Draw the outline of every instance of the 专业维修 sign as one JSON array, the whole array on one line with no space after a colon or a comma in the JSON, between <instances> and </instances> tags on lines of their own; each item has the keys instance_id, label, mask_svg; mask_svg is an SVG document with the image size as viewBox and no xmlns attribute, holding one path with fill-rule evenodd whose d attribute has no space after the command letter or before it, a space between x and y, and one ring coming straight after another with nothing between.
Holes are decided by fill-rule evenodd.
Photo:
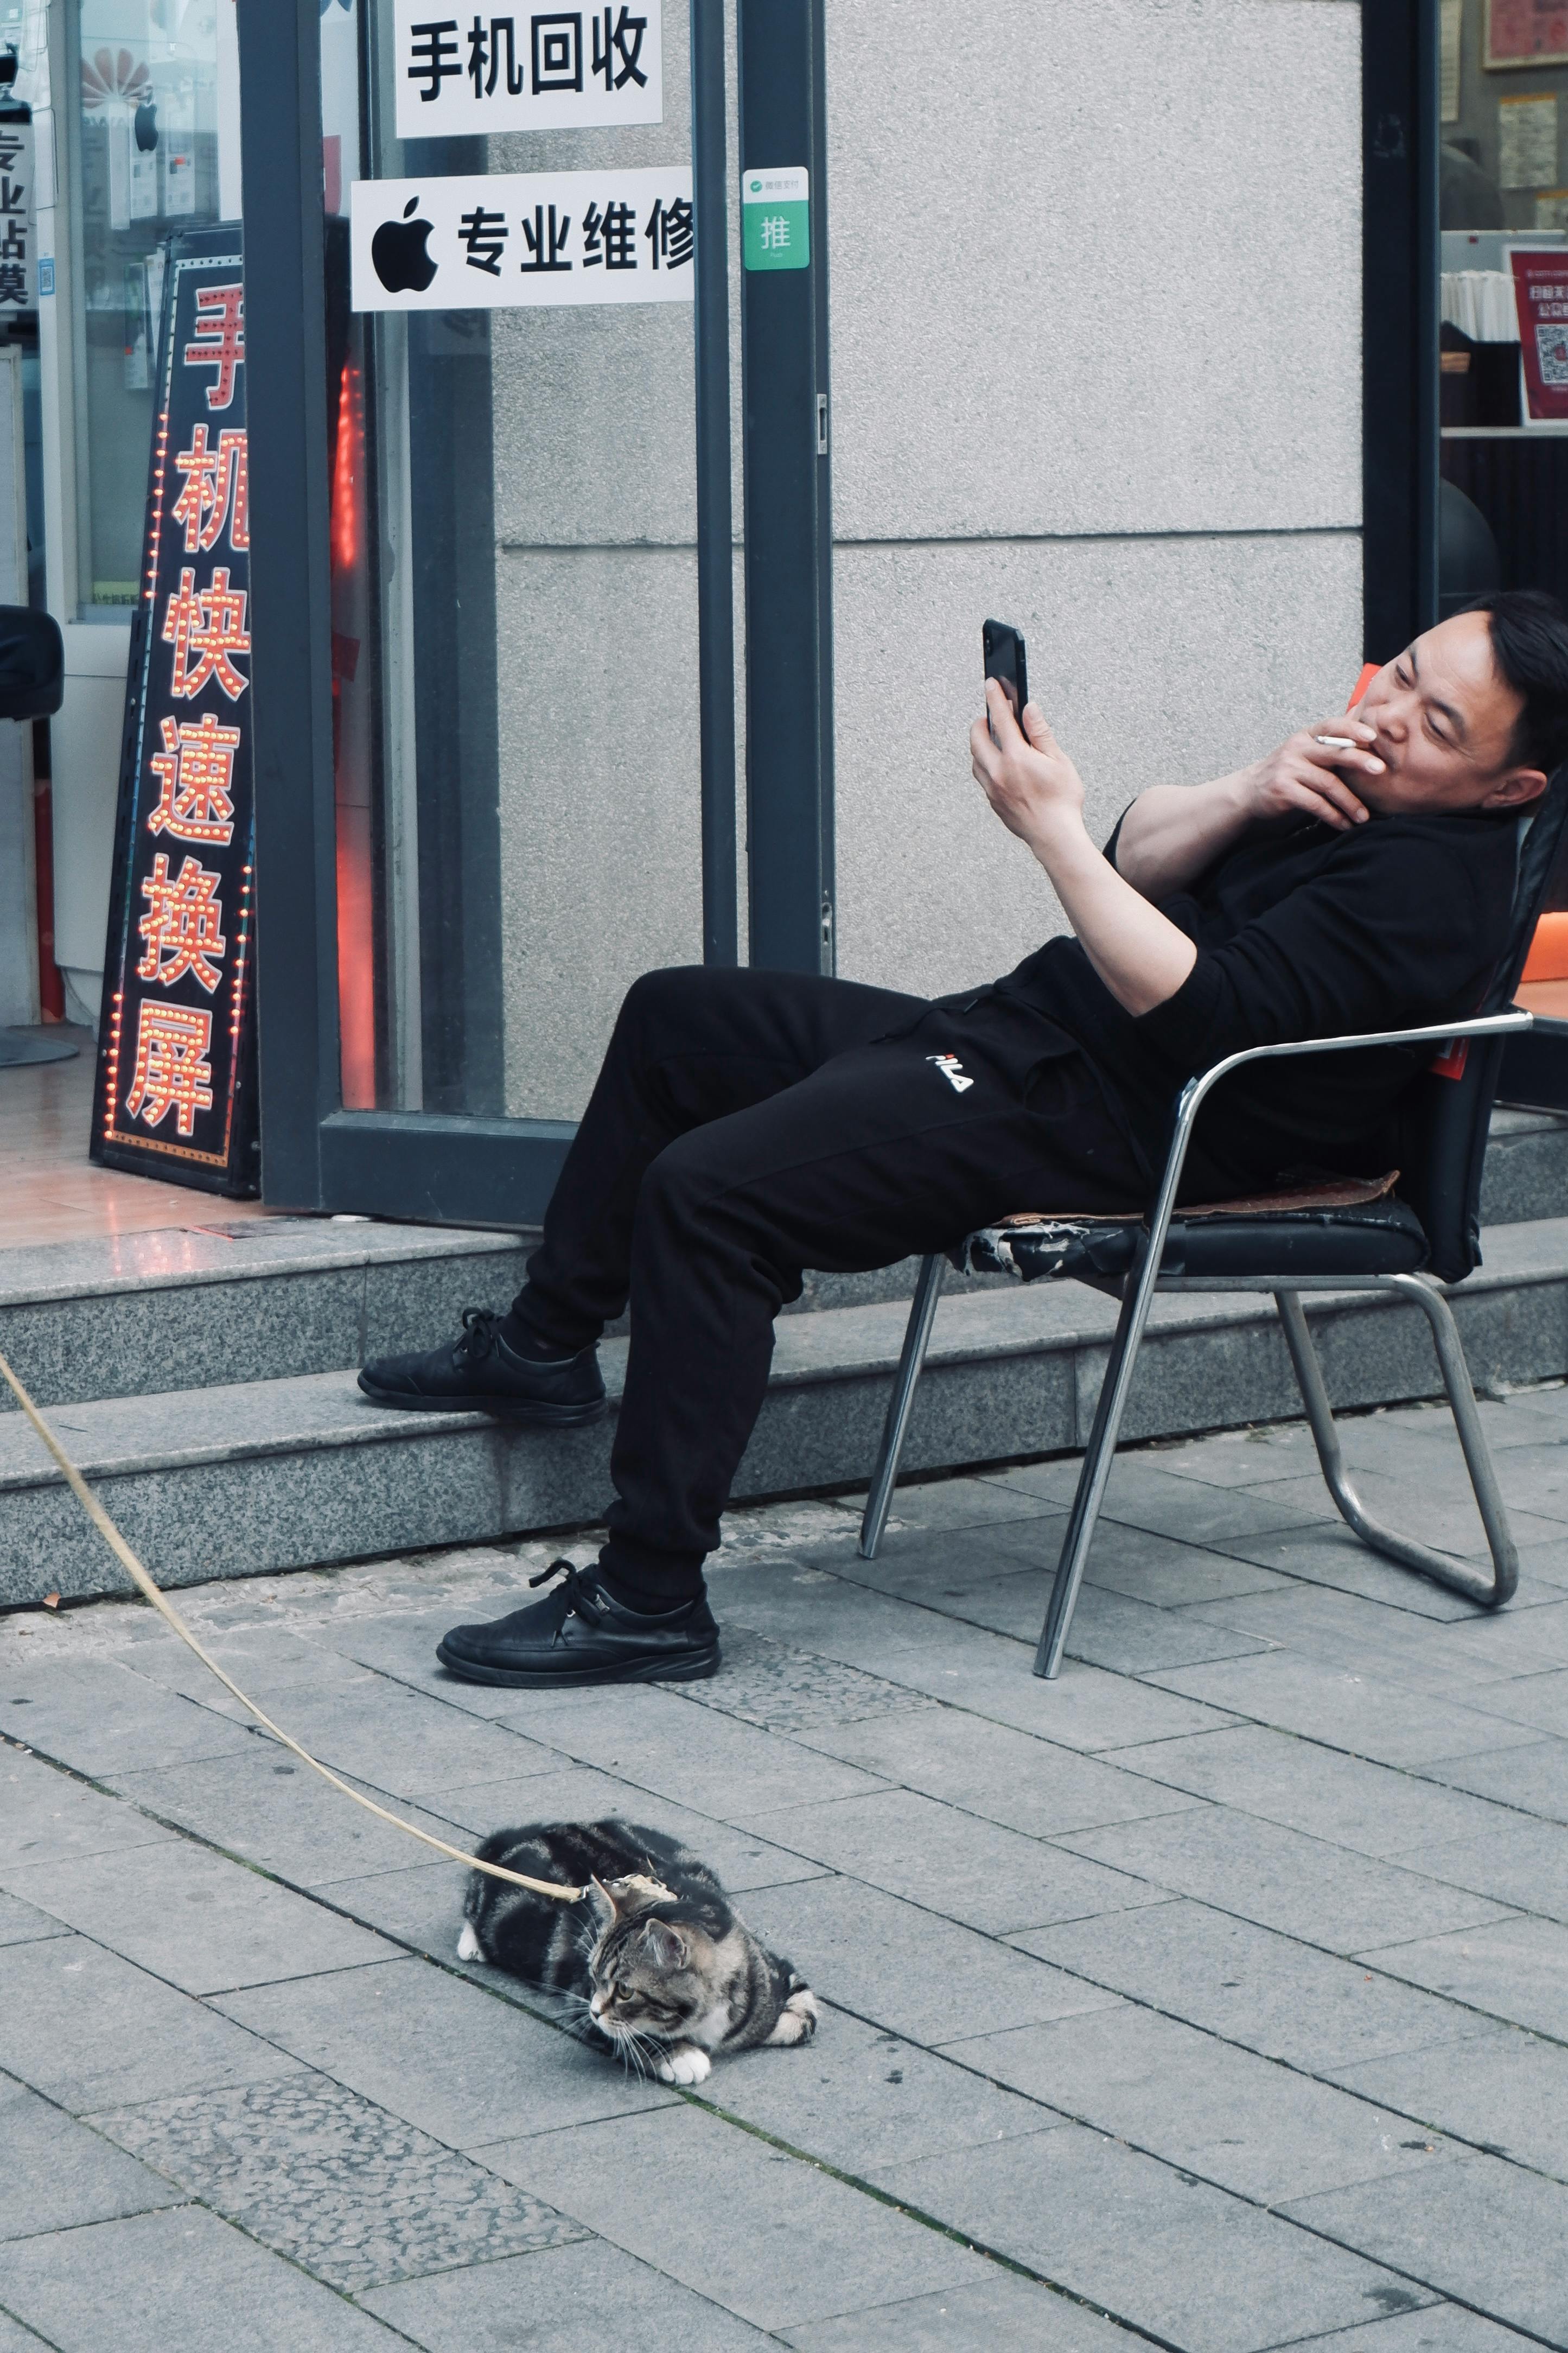
<instances>
[{"instance_id":1,"label":"\u4e13\u4e1a\u7ef4\u4fee sign","mask_svg":"<svg viewBox=\"0 0 1568 2353\"><path fill-rule=\"evenodd\" d=\"M747 271L805 269L809 265L809 174L805 166L747 170L742 176L742 264Z\"/></svg>"},{"instance_id":2,"label":"\u4e13\u4e1a\u7ef4\u4fee sign","mask_svg":"<svg viewBox=\"0 0 1568 2353\"><path fill-rule=\"evenodd\" d=\"M658 123L662 121L661 0L640 0L588 9L448 15L426 0L395 0L396 130L400 139L484 135L494 132Z\"/></svg>"},{"instance_id":3,"label":"\u4e13\u4e1a\u7ef4\u4fee sign","mask_svg":"<svg viewBox=\"0 0 1568 2353\"><path fill-rule=\"evenodd\" d=\"M609 169L600 171L356 182L351 191L352 303L356 311L571 305L691 301L694 235L690 168Z\"/></svg>"}]
</instances>

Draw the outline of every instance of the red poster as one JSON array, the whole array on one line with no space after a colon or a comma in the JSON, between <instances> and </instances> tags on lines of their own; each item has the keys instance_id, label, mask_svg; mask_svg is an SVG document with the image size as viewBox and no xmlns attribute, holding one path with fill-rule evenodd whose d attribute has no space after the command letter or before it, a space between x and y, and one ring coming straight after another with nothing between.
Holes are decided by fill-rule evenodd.
<instances>
[{"instance_id":1,"label":"red poster","mask_svg":"<svg viewBox=\"0 0 1568 2353\"><path fill-rule=\"evenodd\" d=\"M1510 255L1514 280L1530 422L1568 421L1568 252L1513 251Z\"/></svg>"},{"instance_id":2,"label":"red poster","mask_svg":"<svg viewBox=\"0 0 1568 2353\"><path fill-rule=\"evenodd\" d=\"M1568 6L1563 0L1489 0L1487 17L1486 65L1489 68L1568 62Z\"/></svg>"}]
</instances>

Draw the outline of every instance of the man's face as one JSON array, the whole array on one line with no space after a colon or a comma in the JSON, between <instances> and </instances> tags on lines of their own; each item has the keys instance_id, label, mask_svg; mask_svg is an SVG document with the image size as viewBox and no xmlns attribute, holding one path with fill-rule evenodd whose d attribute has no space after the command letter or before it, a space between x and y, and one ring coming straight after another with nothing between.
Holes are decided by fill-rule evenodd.
<instances>
[{"instance_id":1,"label":"man's face","mask_svg":"<svg viewBox=\"0 0 1568 2353\"><path fill-rule=\"evenodd\" d=\"M1373 753L1386 764L1383 776L1355 774L1350 780L1356 794L1373 809L1384 813L1500 808L1526 804L1544 788L1544 776L1511 762L1510 745L1522 699L1496 670L1486 614L1464 612L1436 626L1380 671L1353 714L1378 731Z\"/></svg>"}]
</instances>

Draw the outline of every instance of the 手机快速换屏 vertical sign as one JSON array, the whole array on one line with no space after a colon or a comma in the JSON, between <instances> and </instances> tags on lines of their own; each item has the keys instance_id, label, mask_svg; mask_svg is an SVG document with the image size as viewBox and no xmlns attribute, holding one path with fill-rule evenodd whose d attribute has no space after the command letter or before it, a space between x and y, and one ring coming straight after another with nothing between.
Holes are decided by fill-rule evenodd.
<instances>
[{"instance_id":1,"label":"\u624b\u673a\u5feb\u901f\u6362\u5c4f vertical sign","mask_svg":"<svg viewBox=\"0 0 1568 2353\"><path fill-rule=\"evenodd\" d=\"M94 1158L116 1166L237 1196L257 1191L252 976L253 807L250 758L247 466L242 252L236 227L177 236L169 248L141 586L132 631L92 1145Z\"/></svg>"}]
</instances>

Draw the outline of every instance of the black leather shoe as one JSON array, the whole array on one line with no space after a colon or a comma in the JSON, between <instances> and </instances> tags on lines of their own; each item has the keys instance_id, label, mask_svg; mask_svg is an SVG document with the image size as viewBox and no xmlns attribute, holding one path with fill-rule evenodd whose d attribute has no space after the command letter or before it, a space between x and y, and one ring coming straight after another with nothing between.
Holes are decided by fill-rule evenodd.
<instances>
[{"instance_id":1,"label":"black leather shoe","mask_svg":"<svg viewBox=\"0 0 1568 2353\"><path fill-rule=\"evenodd\" d=\"M500 1315L470 1308L462 1314L463 1330L457 1341L425 1354L390 1357L366 1365L357 1377L361 1390L378 1404L415 1410L441 1411L481 1410L500 1418L552 1427L573 1427L598 1420L605 1411L605 1394L593 1345L572 1356L542 1363L515 1355L500 1334Z\"/></svg>"},{"instance_id":2,"label":"black leather shoe","mask_svg":"<svg viewBox=\"0 0 1568 2353\"><path fill-rule=\"evenodd\" d=\"M672 1611L647 1615L629 1609L607 1594L592 1568L583 1570L562 1559L529 1581L535 1588L560 1575L563 1580L548 1596L489 1624L456 1627L437 1647L439 1662L459 1677L479 1683L538 1688L631 1682L697 1680L713 1676L719 1662L719 1630L704 1596Z\"/></svg>"}]
</instances>

